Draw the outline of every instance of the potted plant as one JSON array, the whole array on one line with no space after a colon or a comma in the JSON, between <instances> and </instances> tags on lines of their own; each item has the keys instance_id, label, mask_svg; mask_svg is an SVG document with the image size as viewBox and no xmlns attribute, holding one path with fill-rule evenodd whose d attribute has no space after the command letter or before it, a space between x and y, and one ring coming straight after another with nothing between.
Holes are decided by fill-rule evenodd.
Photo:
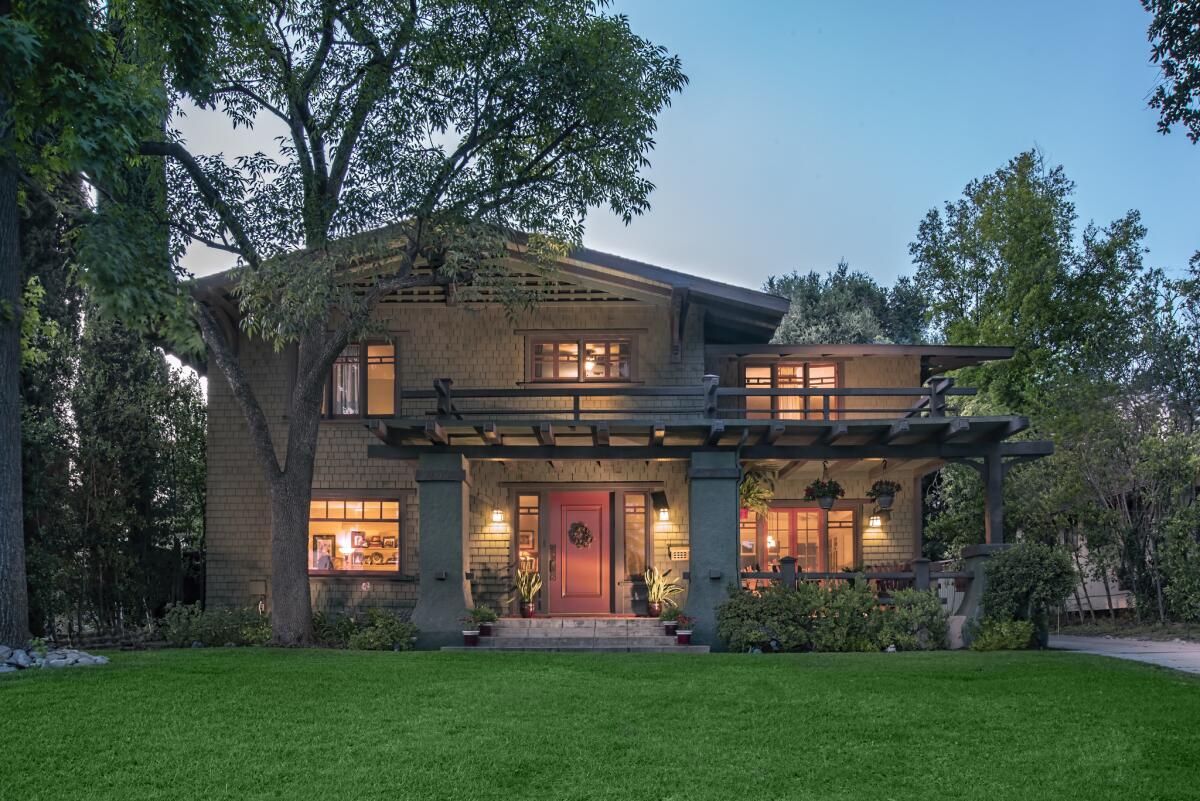
<instances>
[{"instance_id":1,"label":"potted plant","mask_svg":"<svg viewBox=\"0 0 1200 801\"><path fill-rule=\"evenodd\" d=\"M694 620L688 616L680 614L677 618L676 641L678 645L690 645L693 631L692 627Z\"/></svg>"},{"instance_id":2,"label":"potted plant","mask_svg":"<svg viewBox=\"0 0 1200 801\"><path fill-rule=\"evenodd\" d=\"M675 636L677 628L677 622L682 612L676 606L662 610L659 616L664 626L664 632L666 636Z\"/></svg>"},{"instance_id":3,"label":"potted plant","mask_svg":"<svg viewBox=\"0 0 1200 801\"><path fill-rule=\"evenodd\" d=\"M652 617L659 617L665 608L672 608L678 606L674 598L685 590L679 585L676 578L670 577L671 569L662 574L655 567L651 566L644 572L644 578L647 588L648 614Z\"/></svg>"},{"instance_id":4,"label":"potted plant","mask_svg":"<svg viewBox=\"0 0 1200 801\"><path fill-rule=\"evenodd\" d=\"M542 580L539 573L535 571L518 571L517 578L517 590L521 598L520 613L521 617L526 618L534 617L536 613L536 603L538 594L542 586Z\"/></svg>"},{"instance_id":5,"label":"potted plant","mask_svg":"<svg viewBox=\"0 0 1200 801\"><path fill-rule=\"evenodd\" d=\"M894 497L901 489L901 485L897 482L884 479L876 481L868 491L867 497L877 502L879 509L886 510L891 508L894 501Z\"/></svg>"},{"instance_id":6,"label":"potted plant","mask_svg":"<svg viewBox=\"0 0 1200 801\"><path fill-rule=\"evenodd\" d=\"M774 474L761 470L751 470L746 472L739 484L739 501L743 519L749 511L766 515L770 510L770 504L774 497Z\"/></svg>"},{"instance_id":7,"label":"potted plant","mask_svg":"<svg viewBox=\"0 0 1200 801\"><path fill-rule=\"evenodd\" d=\"M480 632L472 614L468 614L461 617L459 621L463 623L462 633L464 646L472 647L477 646L479 642Z\"/></svg>"},{"instance_id":8,"label":"potted plant","mask_svg":"<svg viewBox=\"0 0 1200 801\"><path fill-rule=\"evenodd\" d=\"M816 500L821 509L828 510L832 508L837 498L844 497L845 492L841 485L834 479L817 478L805 488L804 500Z\"/></svg>"},{"instance_id":9,"label":"potted plant","mask_svg":"<svg viewBox=\"0 0 1200 801\"><path fill-rule=\"evenodd\" d=\"M498 616L488 605L480 604L470 611L469 616L476 625L479 630L480 636L491 636L493 632L493 625L498 618Z\"/></svg>"}]
</instances>

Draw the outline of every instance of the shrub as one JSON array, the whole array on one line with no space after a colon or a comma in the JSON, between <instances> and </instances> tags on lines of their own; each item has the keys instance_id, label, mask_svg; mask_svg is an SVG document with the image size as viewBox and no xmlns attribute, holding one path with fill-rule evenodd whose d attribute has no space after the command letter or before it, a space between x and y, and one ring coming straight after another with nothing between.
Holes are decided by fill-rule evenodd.
<instances>
[{"instance_id":1,"label":"shrub","mask_svg":"<svg viewBox=\"0 0 1200 801\"><path fill-rule=\"evenodd\" d=\"M1200 622L1200 538L1200 504L1194 504L1176 513L1166 522L1166 544L1162 552L1162 567L1166 580L1165 595L1172 616L1180 621Z\"/></svg>"},{"instance_id":2,"label":"shrub","mask_svg":"<svg viewBox=\"0 0 1200 801\"><path fill-rule=\"evenodd\" d=\"M798 651L811 649L815 616L824 599L824 593L815 585L802 583L793 589L775 583L754 593L736 586L730 588L730 598L717 609L717 634L730 650L742 652L757 648L767 651Z\"/></svg>"},{"instance_id":3,"label":"shrub","mask_svg":"<svg viewBox=\"0 0 1200 801\"><path fill-rule=\"evenodd\" d=\"M200 603L190 605L169 604L164 617L159 623L159 631L168 644L179 647L186 647L198 642L206 646L220 646L231 643L237 645L262 645L270 639L269 618L254 609L225 609L203 610Z\"/></svg>"},{"instance_id":4,"label":"shrub","mask_svg":"<svg viewBox=\"0 0 1200 801\"><path fill-rule=\"evenodd\" d=\"M947 614L936 591L921 591L913 589L904 589L890 592L894 606L879 613L877 640L881 648L893 646L899 651L944 649L949 647L949 624Z\"/></svg>"},{"instance_id":5,"label":"shrub","mask_svg":"<svg viewBox=\"0 0 1200 801\"><path fill-rule=\"evenodd\" d=\"M319 643L329 646L359 650L410 650L413 646L412 638L420 632L415 625L399 616L379 609L370 609L360 615L339 614L331 616L319 612L314 615L313 623L314 635Z\"/></svg>"},{"instance_id":6,"label":"shrub","mask_svg":"<svg viewBox=\"0 0 1200 801\"><path fill-rule=\"evenodd\" d=\"M880 611L873 590L864 577L834 586L825 596L825 602L817 612L813 636L814 649L820 651L874 651L880 648L875 634Z\"/></svg>"},{"instance_id":7,"label":"shrub","mask_svg":"<svg viewBox=\"0 0 1200 801\"><path fill-rule=\"evenodd\" d=\"M1077 583L1077 574L1069 555L1062 549L1036 542L1022 542L993 556L986 565L986 583L982 601L984 617L994 620L1009 620L1032 621L1037 629L1039 642L1044 643L1048 632L1048 609L1060 603L1073 591Z\"/></svg>"},{"instance_id":8,"label":"shrub","mask_svg":"<svg viewBox=\"0 0 1200 801\"><path fill-rule=\"evenodd\" d=\"M1034 633L1034 624L1027 620L1009 620L985 619L982 623L973 628L970 649L978 651L1015 650L1030 648L1033 643Z\"/></svg>"}]
</instances>

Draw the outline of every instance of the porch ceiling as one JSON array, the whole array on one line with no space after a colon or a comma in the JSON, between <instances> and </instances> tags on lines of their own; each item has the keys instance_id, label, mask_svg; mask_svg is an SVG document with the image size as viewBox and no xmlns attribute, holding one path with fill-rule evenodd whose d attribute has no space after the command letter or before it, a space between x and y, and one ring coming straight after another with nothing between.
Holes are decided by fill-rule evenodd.
<instances>
[{"instance_id":1,"label":"porch ceiling","mask_svg":"<svg viewBox=\"0 0 1200 801\"><path fill-rule=\"evenodd\" d=\"M371 457L411 459L431 450L454 450L476 459L682 459L697 451L737 449L743 459L792 461L806 459L948 459L978 456L1029 426L1027 418L1006 416L965 418L855 419L836 421L799 420L677 419L666 422L649 419L578 420L496 420L398 419L370 421L369 427L383 444L370 448ZM1029 450L1030 443L1008 443L1005 449L1013 451Z\"/></svg>"}]
</instances>

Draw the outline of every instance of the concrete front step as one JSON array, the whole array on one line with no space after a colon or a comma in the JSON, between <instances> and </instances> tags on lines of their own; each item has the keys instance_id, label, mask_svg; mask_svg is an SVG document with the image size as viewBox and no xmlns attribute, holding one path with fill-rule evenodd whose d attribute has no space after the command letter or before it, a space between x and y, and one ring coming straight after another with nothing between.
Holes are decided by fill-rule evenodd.
<instances>
[{"instance_id":1,"label":"concrete front step","mask_svg":"<svg viewBox=\"0 0 1200 801\"><path fill-rule=\"evenodd\" d=\"M458 651L488 653L513 652L556 652L589 653L708 653L710 649L708 645L669 645L665 646L655 645L606 646L598 647L591 645L577 645L550 647L539 645L526 645L499 648L495 647L482 647L446 646L441 648L442 651Z\"/></svg>"},{"instance_id":2,"label":"concrete front step","mask_svg":"<svg viewBox=\"0 0 1200 801\"><path fill-rule=\"evenodd\" d=\"M481 637L478 647L493 648L532 647L597 647L660 646L675 646L676 638L663 635L646 635L644 636L618 636L586 637L574 636L562 637L540 636L536 637L504 636Z\"/></svg>"},{"instance_id":3,"label":"concrete front step","mask_svg":"<svg viewBox=\"0 0 1200 801\"><path fill-rule=\"evenodd\" d=\"M664 635L664 629L661 621L651 618L504 618L492 625L496 636L625 636Z\"/></svg>"}]
</instances>

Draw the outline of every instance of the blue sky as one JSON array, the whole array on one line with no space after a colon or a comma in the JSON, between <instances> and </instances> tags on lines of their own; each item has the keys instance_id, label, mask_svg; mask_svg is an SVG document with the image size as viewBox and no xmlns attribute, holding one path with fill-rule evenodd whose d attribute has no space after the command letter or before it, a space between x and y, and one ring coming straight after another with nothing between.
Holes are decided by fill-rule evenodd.
<instances>
[{"instance_id":1,"label":"blue sky","mask_svg":"<svg viewBox=\"0 0 1200 801\"><path fill-rule=\"evenodd\" d=\"M705 0L617 0L612 9L628 15L636 32L680 55L691 83L662 117L650 177L657 184L652 211L627 227L602 209L590 217L585 243L592 247L755 288L768 276L796 269L829 269L841 258L887 283L913 269L906 249L927 209L959 196L967 181L994 170L1023 149L1039 147L1051 163L1062 163L1077 185L1076 204L1082 222L1107 223L1131 208L1140 209L1148 229L1149 262L1179 273L1200 243L1200 148L1179 132L1161 137L1145 100L1156 82L1145 34L1149 18L1136 1L957 3L709 2ZM192 116L181 127L201 152L220 150L217 121ZM237 136L239 148L274 150L266 130ZM219 266L208 257L188 259L199 273Z\"/></svg>"}]
</instances>

